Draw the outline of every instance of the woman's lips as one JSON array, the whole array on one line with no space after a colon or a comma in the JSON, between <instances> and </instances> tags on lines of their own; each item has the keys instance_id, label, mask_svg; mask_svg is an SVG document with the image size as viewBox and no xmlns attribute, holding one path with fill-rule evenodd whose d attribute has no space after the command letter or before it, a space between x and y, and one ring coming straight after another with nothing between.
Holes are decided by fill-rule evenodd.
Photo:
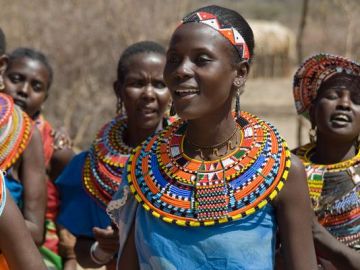
<instances>
[{"instance_id":1,"label":"woman's lips","mask_svg":"<svg viewBox=\"0 0 360 270\"><path fill-rule=\"evenodd\" d=\"M14 103L23 109L27 108L26 107L26 102L23 101L18 99L14 99Z\"/></svg>"},{"instance_id":2,"label":"woman's lips","mask_svg":"<svg viewBox=\"0 0 360 270\"><path fill-rule=\"evenodd\" d=\"M175 98L180 99L190 99L198 95L199 95L200 91L198 89L194 88L189 88L191 89L179 89L174 91L175 97Z\"/></svg>"},{"instance_id":3,"label":"woman's lips","mask_svg":"<svg viewBox=\"0 0 360 270\"><path fill-rule=\"evenodd\" d=\"M332 124L333 124L338 127L342 127L347 125L352 122L352 118L349 115L341 113L337 113L332 115L330 120Z\"/></svg>"}]
</instances>

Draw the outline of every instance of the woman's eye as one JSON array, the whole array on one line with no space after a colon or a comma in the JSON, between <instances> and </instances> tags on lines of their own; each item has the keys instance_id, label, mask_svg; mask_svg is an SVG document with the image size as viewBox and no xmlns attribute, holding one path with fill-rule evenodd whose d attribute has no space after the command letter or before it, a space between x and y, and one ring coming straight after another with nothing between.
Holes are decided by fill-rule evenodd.
<instances>
[{"instance_id":1,"label":"woman's eye","mask_svg":"<svg viewBox=\"0 0 360 270\"><path fill-rule=\"evenodd\" d=\"M326 94L325 97L326 98L332 100L333 100L338 98L338 94L335 92L330 92Z\"/></svg>"},{"instance_id":2,"label":"woman's eye","mask_svg":"<svg viewBox=\"0 0 360 270\"><path fill-rule=\"evenodd\" d=\"M140 88L144 86L145 84L141 81L132 81L128 83L127 86L131 87Z\"/></svg>"},{"instance_id":3,"label":"woman's eye","mask_svg":"<svg viewBox=\"0 0 360 270\"><path fill-rule=\"evenodd\" d=\"M33 88L35 92L41 92L42 90L42 85L40 84L37 84L33 85Z\"/></svg>"},{"instance_id":4,"label":"woman's eye","mask_svg":"<svg viewBox=\"0 0 360 270\"><path fill-rule=\"evenodd\" d=\"M195 63L199 65L203 65L207 64L207 63L212 61L212 60L209 56L205 55L201 55L197 57L196 56Z\"/></svg>"},{"instance_id":5,"label":"woman's eye","mask_svg":"<svg viewBox=\"0 0 360 270\"><path fill-rule=\"evenodd\" d=\"M153 84L154 87L160 89L162 89L166 87L165 83L161 81L155 81Z\"/></svg>"},{"instance_id":6,"label":"woman's eye","mask_svg":"<svg viewBox=\"0 0 360 270\"><path fill-rule=\"evenodd\" d=\"M12 83L16 83L20 81L21 80L21 76L16 74L12 74L14 75L9 75L9 78Z\"/></svg>"},{"instance_id":7,"label":"woman's eye","mask_svg":"<svg viewBox=\"0 0 360 270\"><path fill-rule=\"evenodd\" d=\"M357 94L353 94L351 97L352 102L355 104L360 105L360 94L356 93Z\"/></svg>"},{"instance_id":8,"label":"woman's eye","mask_svg":"<svg viewBox=\"0 0 360 270\"><path fill-rule=\"evenodd\" d=\"M179 56L175 54L168 54L167 57L167 62L170 63L179 63L181 60Z\"/></svg>"}]
</instances>

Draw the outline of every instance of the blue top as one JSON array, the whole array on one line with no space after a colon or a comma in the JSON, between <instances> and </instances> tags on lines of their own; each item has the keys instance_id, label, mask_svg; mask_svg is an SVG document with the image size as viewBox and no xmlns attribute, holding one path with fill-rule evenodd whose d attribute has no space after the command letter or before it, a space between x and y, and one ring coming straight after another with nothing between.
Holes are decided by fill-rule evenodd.
<instances>
[{"instance_id":1,"label":"blue top","mask_svg":"<svg viewBox=\"0 0 360 270\"><path fill-rule=\"evenodd\" d=\"M105 209L93 199L92 199L83 186L82 177L82 171L88 152L82 152L73 158L58 178L55 183L58 189L61 203L59 213L57 220L58 223L66 228L73 234L76 236L84 236L94 238L92 228L95 227L105 228L111 224L111 220L107 215Z\"/></svg>"},{"instance_id":2,"label":"blue top","mask_svg":"<svg viewBox=\"0 0 360 270\"><path fill-rule=\"evenodd\" d=\"M275 240L277 226L273 207L269 204L253 214L239 220L207 227L183 227L165 222L153 216L135 201L133 196L129 192L128 182L124 180L108 207L110 214L118 225L120 244L119 255L122 251L132 222L135 217L135 241L140 265L140 269L223 269L269 270L274 268Z\"/></svg>"},{"instance_id":3,"label":"blue top","mask_svg":"<svg viewBox=\"0 0 360 270\"><path fill-rule=\"evenodd\" d=\"M20 209L22 209L23 203L23 190L24 190L23 186L21 182L15 179L9 174L8 174L4 177L5 179L6 187L9 191L11 195L12 199L13 199Z\"/></svg>"}]
</instances>

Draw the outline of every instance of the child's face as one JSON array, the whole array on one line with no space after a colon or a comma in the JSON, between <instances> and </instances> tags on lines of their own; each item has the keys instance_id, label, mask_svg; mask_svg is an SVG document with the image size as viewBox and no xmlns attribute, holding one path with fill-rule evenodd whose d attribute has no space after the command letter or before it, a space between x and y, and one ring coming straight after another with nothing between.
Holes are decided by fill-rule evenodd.
<instances>
[{"instance_id":1,"label":"child's face","mask_svg":"<svg viewBox=\"0 0 360 270\"><path fill-rule=\"evenodd\" d=\"M231 45L220 33L208 26L198 23L187 23L179 27L173 35L169 47L164 75L165 80L171 92L177 114L184 119L195 119L205 117L209 114L221 111L226 103L231 105L231 101L233 96L232 87L236 72L233 63L231 49Z\"/></svg>"},{"instance_id":2,"label":"child's face","mask_svg":"<svg viewBox=\"0 0 360 270\"><path fill-rule=\"evenodd\" d=\"M119 88L119 93L124 104L129 121L135 122L138 127L142 129L149 129L156 128L162 119L170 100L170 94L168 89L165 84L163 77L163 72L165 64L165 56L157 53L149 52L145 52L131 56L127 64L127 71L124 80Z\"/></svg>"},{"instance_id":3,"label":"child's face","mask_svg":"<svg viewBox=\"0 0 360 270\"><path fill-rule=\"evenodd\" d=\"M349 80L337 78L325 83L327 84L323 87L320 90L316 101L312 118L318 128L318 132L327 136L335 136L339 139L352 141L358 137L360 133L360 92L359 85L355 85Z\"/></svg>"},{"instance_id":4,"label":"child's face","mask_svg":"<svg viewBox=\"0 0 360 270\"><path fill-rule=\"evenodd\" d=\"M49 73L47 69L40 61L25 57L13 60L9 65L3 76L5 87L5 93L13 97L15 104L19 105L30 117L33 117L40 109L47 96L49 81Z\"/></svg>"}]
</instances>

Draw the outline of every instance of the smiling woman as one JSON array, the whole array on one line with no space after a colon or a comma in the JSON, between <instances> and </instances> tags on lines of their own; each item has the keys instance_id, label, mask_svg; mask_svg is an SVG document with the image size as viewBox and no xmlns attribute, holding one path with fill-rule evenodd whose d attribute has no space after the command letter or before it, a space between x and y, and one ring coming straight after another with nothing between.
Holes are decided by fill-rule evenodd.
<instances>
[{"instance_id":1,"label":"smiling woman","mask_svg":"<svg viewBox=\"0 0 360 270\"><path fill-rule=\"evenodd\" d=\"M304 163L307 173L308 184L313 207L319 222L314 221L313 231L316 246L322 258L321 262L325 265L325 258L340 269L359 269L360 263L360 175L360 156L359 147L360 125L360 65L348 59L338 56L326 54L320 54L309 58L297 71L294 78L294 94L296 107L299 113L304 115L310 119L312 127L310 134L311 143L300 147L295 152Z\"/></svg>"},{"instance_id":2,"label":"smiling woman","mask_svg":"<svg viewBox=\"0 0 360 270\"><path fill-rule=\"evenodd\" d=\"M118 269L274 269L275 231L280 231L287 269L316 269L315 253L311 236L311 211L303 167L298 159L291 155L286 143L272 125L246 112L240 112L240 94L248 76L254 47L252 30L244 18L236 12L219 6L208 6L192 12L186 16L171 37L164 74L164 78L173 98L173 106L181 119L160 132L150 137L134 150L124 171L122 182L108 209L119 227L120 243ZM231 110L234 97L236 101L235 113Z\"/></svg>"}]
</instances>

